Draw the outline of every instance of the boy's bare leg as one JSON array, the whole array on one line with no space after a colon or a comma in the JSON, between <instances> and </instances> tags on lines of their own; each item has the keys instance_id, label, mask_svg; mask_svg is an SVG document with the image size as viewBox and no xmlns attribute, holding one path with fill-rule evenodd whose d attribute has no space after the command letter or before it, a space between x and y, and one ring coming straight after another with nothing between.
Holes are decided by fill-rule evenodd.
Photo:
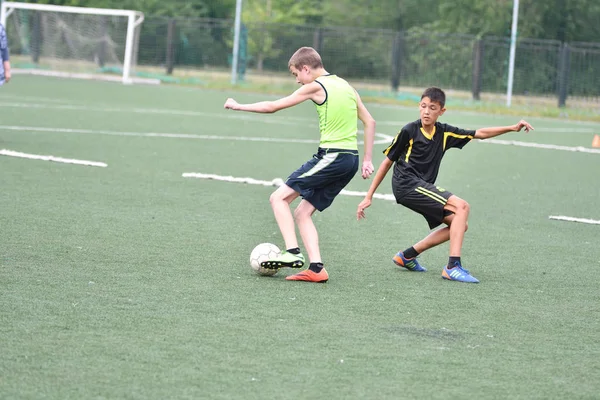
<instances>
[{"instance_id":1,"label":"boy's bare leg","mask_svg":"<svg viewBox=\"0 0 600 400\"><path fill-rule=\"evenodd\" d=\"M296 234L293 216L290 207L290 203L298 197L300 194L285 184L279 187L276 191L272 193L269 199L273 210L276 221L278 225L287 249L293 249L299 247Z\"/></svg>"},{"instance_id":2,"label":"boy's bare leg","mask_svg":"<svg viewBox=\"0 0 600 400\"><path fill-rule=\"evenodd\" d=\"M308 254L310 262L309 268L293 275L287 276L285 280L298 281L302 281L322 283L328 281L329 276L322 263L319 249L318 234L312 218L312 216L316 210L314 206L306 200L302 200L294 212L294 216L300 232L304 246Z\"/></svg>"},{"instance_id":3,"label":"boy's bare leg","mask_svg":"<svg viewBox=\"0 0 600 400\"><path fill-rule=\"evenodd\" d=\"M445 227L439 229L432 232L423 239L417 243L413 246L416 251L420 254L429 249L445 242L449 240L450 236L450 231L449 227Z\"/></svg>"},{"instance_id":4,"label":"boy's bare leg","mask_svg":"<svg viewBox=\"0 0 600 400\"><path fill-rule=\"evenodd\" d=\"M261 267L269 269L277 269L286 267L293 268L300 268L304 266L304 258L300 251L298 244L293 217L290 207L290 203L300 195L287 185L281 185L270 197L270 202L277 222L285 244L285 248L281 255L271 259L261 262Z\"/></svg>"},{"instance_id":5,"label":"boy's bare leg","mask_svg":"<svg viewBox=\"0 0 600 400\"><path fill-rule=\"evenodd\" d=\"M306 200L302 200L294 212L294 216L299 229L302 240L308 254L309 259L311 263L318 263L322 262L319 247L318 233L312 219L312 216L316 210L314 206Z\"/></svg>"},{"instance_id":6,"label":"boy's bare leg","mask_svg":"<svg viewBox=\"0 0 600 400\"><path fill-rule=\"evenodd\" d=\"M450 200L449 201L450 206L446 208L454 213L445 217L443 221L447 226L439 229L432 232L412 247L420 254L429 249L450 240L451 236L451 226L463 226L463 233L460 237L460 245L458 246L458 250L452 248L452 243L450 253L453 257L454 256L453 252L458 252L458 257L460 255L464 234L468 229L468 222L464 219L465 223L461 225L461 222L455 223L456 213L457 207L454 200L450 204ZM450 196L451 200L453 197L465 203L467 206L466 216L468 217L468 204L461 199L455 196Z\"/></svg>"},{"instance_id":7,"label":"boy's bare leg","mask_svg":"<svg viewBox=\"0 0 600 400\"><path fill-rule=\"evenodd\" d=\"M467 223L470 207L467 202L455 196L451 196L448 200L445 209L454 213L453 217L449 226L450 247L448 264L442 269L442 278L449 280L471 283L479 283L479 280L470 275L469 271L463 268L460 257L464 236L467 229Z\"/></svg>"},{"instance_id":8,"label":"boy's bare leg","mask_svg":"<svg viewBox=\"0 0 600 400\"><path fill-rule=\"evenodd\" d=\"M460 257L464 236L467 229L467 223L470 207L468 203L459 197L453 195L448 200L445 209L451 211L454 215L449 226L450 254L449 252L450 257Z\"/></svg>"}]
</instances>

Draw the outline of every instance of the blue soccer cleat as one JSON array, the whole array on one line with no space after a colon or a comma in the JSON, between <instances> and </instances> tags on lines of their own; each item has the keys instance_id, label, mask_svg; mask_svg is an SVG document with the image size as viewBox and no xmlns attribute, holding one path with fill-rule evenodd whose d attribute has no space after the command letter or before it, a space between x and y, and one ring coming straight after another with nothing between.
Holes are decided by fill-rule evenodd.
<instances>
[{"instance_id":1,"label":"blue soccer cleat","mask_svg":"<svg viewBox=\"0 0 600 400\"><path fill-rule=\"evenodd\" d=\"M444 266L442 273L442 276L444 279L457 281L471 283L479 283L479 280L470 275L469 271L463 268L459 262L455 262L453 268L448 268L448 265Z\"/></svg>"},{"instance_id":2,"label":"blue soccer cleat","mask_svg":"<svg viewBox=\"0 0 600 400\"><path fill-rule=\"evenodd\" d=\"M416 258L409 259L405 258L402 252L398 252L392 259L395 264L401 267L405 268L410 271L417 272L427 272L426 268L420 265Z\"/></svg>"}]
</instances>

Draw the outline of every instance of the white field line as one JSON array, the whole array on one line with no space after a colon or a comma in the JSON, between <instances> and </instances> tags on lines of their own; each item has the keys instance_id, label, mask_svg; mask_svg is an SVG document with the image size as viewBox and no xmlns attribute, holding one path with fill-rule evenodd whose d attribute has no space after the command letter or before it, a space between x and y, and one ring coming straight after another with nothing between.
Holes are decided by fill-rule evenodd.
<instances>
[{"instance_id":1,"label":"white field line","mask_svg":"<svg viewBox=\"0 0 600 400\"><path fill-rule=\"evenodd\" d=\"M88 166L103 167L107 167L106 163L85 160L71 159L57 157L50 155L41 155L31 154L13 151L5 149L0 149L0 155L31 159L57 162L62 163L83 165Z\"/></svg>"},{"instance_id":2,"label":"white field line","mask_svg":"<svg viewBox=\"0 0 600 400\"><path fill-rule=\"evenodd\" d=\"M72 104L72 100L45 97L18 95L4 94L4 93L0 96L0 100L4 101L8 100L12 100L18 102L29 101L42 102L46 102L54 104L59 103L68 104Z\"/></svg>"},{"instance_id":3,"label":"white field line","mask_svg":"<svg viewBox=\"0 0 600 400\"><path fill-rule=\"evenodd\" d=\"M31 127L23 126L0 125L0 130L9 130L60 133L70 133L93 134L119 136L156 137L211 140L243 141L286 143L296 143L317 144L318 140L313 139L273 138L240 136L199 135L195 134L140 132L129 132L102 130L59 128ZM494 144L511 145L535 148L576 152L581 152L595 154L600 154L600 149L588 148L579 146L574 147L515 141L494 139L488 139L477 142ZM376 133L376 137L382 138L375 141L375 144L389 144L394 137L381 133ZM358 144L364 144L360 140Z\"/></svg>"},{"instance_id":4,"label":"white field line","mask_svg":"<svg viewBox=\"0 0 600 400\"><path fill-rule=\"evenodd\" d=\"M550 216L547 218L554 220L559 220L563 221L576 222L590 224L596 224L600 225L600 220L596 220L584 218L579 218L564 216Z\"/></svg>"},{"instance_id":5,"label":"white field line","mask_svg":"<svg viewBox=\"0 0 600 400\"><path fill-rule=\"evenodd\" d=\"M0 107L34 108L43 109L56 109L113 113L115 112L141 114L153 114L216 118L233 119L259 123L278 124L292 126L301 126L314 129L317 125L299 117L287 116L265 116L250 114L241 114L230 111L221 113L167 109L139 108L97 107L92 107L69 104L48 104L0 102ZM488 143L510 145L568 151L575 151L600 154L600 150L582 147L583 146L574 147L543 144L510 140L488 139L481 142ZM110 134L128 136L151 136L181 138L211 139L219 140L230 137L222 137L210 135L192 135L165 133L140 134L128 132L121 132L113 133L109 131L77 130L68 130L72 133L87 133ZM395 135L390 135L378 132L375 136L382 137L374 144L386 144L391 142ZM300 143L315 143L315 140L292 139L282 139L281 142ZM597 131L593 129L578 128L568 130L574 133L591 133ZM400 127L404 123L397 121L379 121L378 125L392 125ZM241 137L237 140L258 141L278 141L269 139ZM555 132L563 132L564 130L556 128L549 128L542 131ZM63 128L56 128L58 132L68 132ZM21 130L36 130L36 128L25 127ZM11 129L11 127L0 126L0 129ZM53 128L44 128L49 132ZM364 132L359 129L359 133Z\"/></svg>"},{"instance_id":6,"label":"white field line","mask_svg":"<svg viewBox=\"0 0 600 400\"><path fill-rule=\"evenodd\" d=\"M21 99L24 100L30 99L39 101L40 103L21 102L0 102L1 107L48 109L98 112L117 113L154 114L180 116L203 117L244 120L245 121L263 123L301 126L309 128L316 128L318 124L309 122L304 118L292 116L268 116L257 114L251 114L237 113L231 110L221 113L171 109L137 108L97 106L85 106L69 103L63 100L64 104L43 104L51 99L31 97ZM554 132L585 133L585 134L597 132L598 128L542 128L538 130L541 132ZM406 124L406 121L394 121L378 120L376 125L383 126L396 126L398 131ZM1 99L10 96L3 96ZM61 102L54 100L54 103ZM397 132L394 132L393 138Z\"/></svg>"},{"instance_id":7,"label":"white field line","mask_svg":"<svg viewBox=\"0 0 600 400\"><path fill-rule=\"evenodd\" d=\"M79 73L74 73L54 71L42 70L20 69L12 69L12 72L16 74L40 76L67 78L104 81L115 82L119 83L123 81L122 77L101 74ZM134 83L143 84L160 85L161 81L158 79L133 77L129 79Z\"/></svg>"},{"instance_id":8,"label":"white field line","mask_svg":"<svg viewBox=\"0 0 600 400\"><path fill-rule=\"evenodd\" d=\"M182 173L182 177L187 178L194 178L211 180L215 180L234 183L240 183L253 185L272 186L278 187L285 182L280 178L276 178L271 181L261 180L248 177L240 177L226 176L193 172ZM576 218L564 216L549 216L549 219L559 220L592 224L600 224L600 220L596 220L581 218ZM367 194L365 192L342 190L340 194L350 196L363 197ZM375 193L373 197L375 198L384 200L395 201L395 197L391 194L381 194Z\"/></svg>"},{"instance_id":9,"label":"white field line","mask_svg":"<svg viewBox=\"0 0 600 400\"><path fill-rule=\"evenodd\" d=\"M546 128L542 128L536 129L535 133L528 133L531 134L537 134L535 135L546 133L561 133L565 132L572 133L583 133L587 134L592 133L597 133L599 130L599 128ZM398 131L406 124L406 121L393 121L377 120L376 122L378 126L396 126ZM476 129L475 127L471 129Z\"/></svg>"},{"instance_id":10,"label":"white field line","mask_svg":"<svg viewBox=\"0 0 600 400\"><path fill-rule=\"evenodd\" d=\"M512 145L524 147L530 147L535 148L556 150L576 152L580 152L596 154L600 154L600 149L590 148L579 146L575 147L558 145L543 144L530 142L525 142L509 140L492 139L480 140L480 142L485 143L507 145Z\"/></svg>"},{"instance_id":11,"label":"white field line","mask_svg":"<svg viewBox=\"0 0 600 400\"><path fill-rule=\"evenodd\" d=\"M478 111L472 110L473 111L463 110L452 110L452 115L484 116L489 119L497 119L504 120L507 118L512 118L511 116L494 113ZM537 120L547 121L553 123L562 123L567 122L571 125L594 126L598 126L598 122L582 120L567 120L561 117L533 117ZM370 103L366 103L369 109L373 108L394 109L413 110L418 111L418 102L415 102L415 106L409 106L380 103ZM402 125L406 124L406 121L402 124Z\"/></svg>"},{"instance_id":12,"label":"white field line","mask_svg":"<svg viewBox=\"0 0 600 400\"><path fill-rule=\"evenodd\" d=\"M562 133L566 132L571 133L597 133L599 129L599 128L563 128L556 128L545 127L541 128L535 130L537 131L530 133L528 133L529 135L534 134L538 135L540 130L543 133L549 132L554 133Z\"/></svg>"},{"instance_id":13,"label":"white field line","mask_svg":"<svg viewBox=\"0 0 600 400\"><path fill-rule=\"evenodd\" d=\"M306 119L301 119L297 117L286 117L280 116L276 117L239 113L232 111L225 111L221 113L167 109L112 107L92 107L69 104L56 104L22 103L0 102L0 107L5 108L9 107L18 108L27 108L64 110L118 113L145 114L202 117L243 120L243 121L297 126L299 125L312 128L319 126L314 123L307 123Z\"/></svg>"},{"instance_id":14,"label":"white field line","mask_svg":"<svg viewBox=\"0 0 600 400\"><path fill-rule=\"evenodd\" d=\"M14 99L17 101L29 101L50 102L55 104L18 103L14 102L0 103L1 107L32 108L76 110L104 112L147 113L152 114L174 115L207 116L218 118L229 118L256 121L260 119L260 122L285 124L296 125L290 122L296 120L301 126L311 127L318 126L313 124L307 124L304 118L291 116L279 117L270 116L266 117L252 114L231 116L231 112L227 115L223 114L179 110L171 109L119 108L102 106L90 107L70 104L69 100L40 97L7 95L1 95L0 100L9 99ZM597 132L598 123L591 121L578 121L568 121L570 125L592 126L589 128L569 128L568 133L592 133ZM376 124L384 126L396 126L398 131L406 124L407 120L397 121L388 121L378 120ZM390 109L412 109L412 107L389 105L385 104L369 103L370 107ZM496 118L504 118L500 115L458 110L454 113L465 115L486 115ZM559 128L543 128L543 132L565 132L567 129ZM555 121L555 118L541 118L542 120ZM66 103L61 106L55 103Z\"/></svg>"},{"instance_id":15,"label":"white field line","mask_svg":"<svg viewBox=\"0 0 600 400\"><path fill-rule=\"evenodd\" d=\"M313 139L274 138L260 137L232 136L209 135L187 134L175 133L133 132L129 132L102 130L74 129L66 128L54 128L36 127L0 125L0 130L28 131L39 132L62 133L69 133L92 134L118 136L151 137L179 138L186 139L218 140L237 141L271 142L280 143L295 143L318 144L319 140ZM375 141L375 144L385 144L390 143L393 137L380 133L376 133L376 137L383 138ZM360 140L358 144L364 144Z\"/></svg>"},{"instance_id":16,"label":"white field line","mask_svg":"<svg viewBox=\"0 0 600 400\"><path fill-rule=\"evenodd\" d=\"M223 176L214 174L194 173L183 173L181 177L188 178L194 178L214 180L236 183L242 183L254 185L271 186L279 187L284 181L280 178L276 178L271 181L259 180L248 177L243 177ZM363 197L367 194L365 192L342 190L340 194L350 196ZM395 201L395 197L390 194L381 194L375 193L373 197L378 199Z\"/></svg>"}]
</instances>

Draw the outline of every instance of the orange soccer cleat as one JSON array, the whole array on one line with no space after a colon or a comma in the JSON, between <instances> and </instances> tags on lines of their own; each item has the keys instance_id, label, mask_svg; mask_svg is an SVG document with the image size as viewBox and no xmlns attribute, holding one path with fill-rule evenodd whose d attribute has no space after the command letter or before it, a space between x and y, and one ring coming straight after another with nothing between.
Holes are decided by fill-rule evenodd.
<instances>
[{"instance_id":1,"label":"orange soccer cleat","mask_svg":"<svg viewBox=\"0 0 600 400\"><path fill-rule=\"evenodd\" d=\"M305 270L293 275L287 276L285 280L302 281L324 283L328 281L328 275L327 271L323 268L319 273L317 273L309 269Z\"/></svg>"}]
</instances>

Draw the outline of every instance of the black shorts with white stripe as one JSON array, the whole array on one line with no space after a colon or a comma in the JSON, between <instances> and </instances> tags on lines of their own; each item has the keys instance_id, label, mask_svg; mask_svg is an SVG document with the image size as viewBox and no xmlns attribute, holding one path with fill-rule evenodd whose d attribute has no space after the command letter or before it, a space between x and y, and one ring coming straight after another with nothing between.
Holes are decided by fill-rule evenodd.
<instances>
[{"instance_id":1,"label":"black shorts with white stripe","mask_svg":"<svg viewBox=\"0 0 600 400\"><path fill-rule=\"evenodd\" d=\"M394 193L397 203L401 204L410 209L422 215L426 220L431 230L442 224L445 217L452 213L444 209L448 200L453 194L447 190L424 181L420 181L409 190L403 187L401 192L394 187Z\"/></svg>"},{"instance_id":2,"label":"black shorts with white stripe","mask_svg":"<svg viewBox=\"0 0 600 400\"><path fill-rule=\"evenodd\" d=\"M358 151L341 149L319 148L318 152L308 161L289 176L285 183L297 192L306 200L314 206L317 210L322 211L331 205L334 199L341 191L352 179L358 170L358 166L359 160Z\"/></svg>"}]
</instances>

